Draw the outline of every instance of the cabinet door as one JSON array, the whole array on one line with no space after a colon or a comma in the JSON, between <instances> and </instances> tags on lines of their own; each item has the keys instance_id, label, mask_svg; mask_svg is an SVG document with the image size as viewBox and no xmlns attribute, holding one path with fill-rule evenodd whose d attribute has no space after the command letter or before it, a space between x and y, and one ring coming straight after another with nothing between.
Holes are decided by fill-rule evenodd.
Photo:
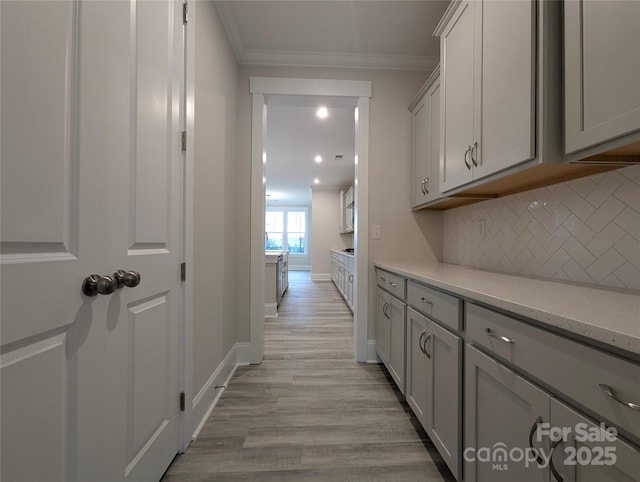
<instances>
[{"instance_id":1,"label":"cabinet door","mask_svg":"<svg viewBox=\"0 0 640 482\"><path fill-rule=\"evenodd\" d=\"M427 433L450 469L455 478L460 480L460 471L461 411L461 339L429 319L424 347L427 358L427 400L426 411Z\"/></svg>"},{"instance_id":2,"label":"cabinet door","mask_svg":"<svg viewBox=\"0 0 640 482\"><path fill-rule=\"evenodd\" d=\"M640 1L581 1L564 2L565 121L565 149L568 154L632 132L640 130L640 28Z\"/></svg>"},{"instance_id":3,"label":"cabinet door","mask_svg":"<svg viewBox=\"0 0 640 482\"><path fill-rule=\"evenodd\" d=\"M440 82L438 77L412 112L412 207L416 207L440 197L438 173L439 169L440 105Z\"/></svg>"},{"instance_id":4,"label":"cabinet door","mask_svg":"<svg viewBox=\"0 0 640 482\"><path fill-rule=\"evenodd\" d=\"M390 306L387 311L390 315L389 334L389 351L387 369L394 379L401 393L405 394L405 358L406 336L406 325L405 321L406 317L406 307L405 303L390 295L389 300Z\"/></svg>"},{"instance_id":5,"label":"cabinet door","mask_svg":"<svg viewBox=\"0 0 640 482\"><path fill-rule=\"evenodd\" d=\"M566 437L562 437L553 453L553 467L565 482L598 482L605 481L628 482L637 481L640 473L640 450L615 436L608 440L600 426L558 400L551 399L551 427L566 430ZM589 433L589 437L584 436Z\"/></svg>"},{"instance_id":6,"label":"cabinet door","mask_svg":"<svg viewBox=\"0 0 640 482\"><path fill-rule=\"evenodd\" d=\"M427 358L423 350L422 344L427 333L427 318L417 312L411 308L407 308L407 333L406 356L407 361L406 386L406 390L405 395L407 402L422 425L427 430L426 414L427 410Z\"/></svg>"},{"instance_id":7,"label":"cabinet door","mask_svg":"<svg viewBox=\"0 0 640 482\"><path fill-rule=\"evenodd\" d=\"M389 305L389 301L390 295L378 287L377 294L377 314L376 319L377 323L376 344L376 350L378 355L385 364L387 364L389 349L389 328L390 324Z\"/></svg>"},{"instance_id":8,"label":"cabinet door","mask_svg":"<svg viewBox=\"0 0 640 482\"><path fill-rule=\"evenodd\" d=\"M468 147L473 143L474 133L474 46L476 1L463 1L441 35L442 83L440 142L441 154L439 178L442 193L472 180L472 171L465 164L465 155Z\"/></svg>"},{"instance_id":9,"label":"cabinet door","mask_svg":"<svg viewBox=\"0 0 640 482\"><path fill-rule=\"evenodd\" d=\"M426 181L430 176L429 149L429 116L428 101L426 94L411 113L412 121L412 208L423 204L426 196L424 188Z\"/></svg>"},{"instance_id":10,"label":"cabinet door","mask_svg":"<svg viewBox=\"0 0 640 482\"><path fill-rule=\"evenodd\" d=\"M535 1L483 1L476 4L476 28L480 35L475 37L481 39L476 46L476 55L481 57L481 73L476 75L474 100L475 128L474 139L479 145L471 152L475 180L535 157L535 110L536 20Z\"/></svg>"},{"instance_id":11,"label":"cabinet door","mask_svg":"<svg viewBox=\"0 0 640 482\"><path fill-rule=\"evenodd\" d=\"M530 437L534 440L534 447L543 449L548 454L548 447L541 447L537 436L529 437L535 431L540 416L542 422L549 422L550 398L546 393L492 359L467 344L465 351L465 398L464 403L465 431L463 455L465 462L465 481L470 482L514 482L540 482L549 480L549 469L539 468L536 462L526 464L524 460L517 461L506 455L515 449L526 450L530 443Z\"/></svg>"}]
</instances>

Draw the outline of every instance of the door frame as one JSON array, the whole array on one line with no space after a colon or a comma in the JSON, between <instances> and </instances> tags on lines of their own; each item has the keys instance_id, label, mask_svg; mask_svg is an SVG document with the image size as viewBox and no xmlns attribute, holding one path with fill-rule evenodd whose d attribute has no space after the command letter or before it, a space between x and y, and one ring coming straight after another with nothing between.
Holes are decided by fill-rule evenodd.
<instances>
[{"instance_id":1,"label":"door frame","mask_svg":"<svg viewBox=\"0 0 640 482\"><path fill-rule=\"evenodd\" d=\"M250 271L250 364L261 364L264 354L264 285L265 273L264 250L265 174L263 155L267 129L267 107L265 95L336 96L354 98L357 102L358 115L355 137L355 162L354 195L356 208L354 224L354 237L356 280L354 299L354 354L357 362L367 362L368 358L368 224L369 103L371 95L371 81L257 77L250 77L250 93L252 97L251 156Z\"/></svg>"},{"instance_id":2,"label":"door frame","mask_svg":"<svg viewBox=\"0 0 640 482\"><path fill-rule=\"evenodd\" d=\"M187 265L187 271L183 285L183 319L181 325L182 345L178 356L180 365L179 378L179 389L185 393L185 408L181 413L179 430L180 434L180 453L185 452L193 438L193 415L189 401L193 400L194 393L193 380L193 282L192 269L188 268L194 264L194 183L195 177L194 156L195 120L195 32L196 22L183 22L183 35L185 62L183 101L182 115L183 119L182 129L186 132L187 144L187 149L183 151L183 230L183 260ZM193 9L196 5L193 1L189 8Z\"/></svg>"}]
</instances>

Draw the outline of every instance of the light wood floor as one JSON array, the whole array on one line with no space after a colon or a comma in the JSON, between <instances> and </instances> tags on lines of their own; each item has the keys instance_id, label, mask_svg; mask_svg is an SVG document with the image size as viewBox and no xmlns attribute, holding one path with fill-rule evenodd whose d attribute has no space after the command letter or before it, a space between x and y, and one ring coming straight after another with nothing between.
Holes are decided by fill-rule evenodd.
<instances>
[{"instance_id":1,"label":"light wood floor","mask_svg":"<svg viewBox=\"0 0 640 482\"><path fill-rule=\"evenodd\" d=\"M163 478L165 482L186 481L453 481L451 474L397 390L386 370L381 365L359 364L353 360L353 317L331 282L311 282L308 272L290 272L290 287L281 304L278 317L265 325L265 360L260 366L239 367L199 436L184 454L177 457Z\"/></svg>"}]
</instances>

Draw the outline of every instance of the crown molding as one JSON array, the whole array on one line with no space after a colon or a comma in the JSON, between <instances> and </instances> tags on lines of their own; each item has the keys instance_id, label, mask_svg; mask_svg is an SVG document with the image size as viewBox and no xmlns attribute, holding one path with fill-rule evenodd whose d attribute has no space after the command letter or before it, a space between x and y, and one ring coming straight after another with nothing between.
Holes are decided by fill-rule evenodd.
<instances>
[{"instance_id":1,"label":"crown molding","mask_svg":"<svg viewBox=\"0 0 640 482\"><path fill-rule=\"evenodd\" d=\"M222 2L214 1L214 6L222 23L233 50L239 63L243 55L244 51L244 44L241 33L228 2Z\"/></svg>"},{"instance_id":2,"label":"crown molding","mask_svg":"<svg viewBox=\"0 0 640 482\"><path fill-rule=\"evenodd\" d=\"M432 71L439 63L439 57L391 55L376 55L341 53L297 51L279 51L252 49L246 49L238 58L240 64L258 66L288 66L321 67L353 68L391 70L409 70Z\"/></svg>"}]
</instances>

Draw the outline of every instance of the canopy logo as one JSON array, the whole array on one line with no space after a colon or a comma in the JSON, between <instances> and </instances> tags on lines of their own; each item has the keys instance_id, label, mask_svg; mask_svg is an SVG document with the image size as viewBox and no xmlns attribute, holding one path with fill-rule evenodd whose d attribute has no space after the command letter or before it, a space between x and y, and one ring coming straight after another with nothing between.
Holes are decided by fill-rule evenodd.
<instances>
[{"instance_id":1,"label":"canopy logo","mask_svg":"<svg viewBox=\"0 0 640 482\"><path fill-rule=\"evenodd\" d=\"M535 465L541 468L551 467L552 472L558 473L552 463L560 464L564 466L587 465L615 465L617 461L615 445L605 445L614 443L618 437L618 433L615 428L607 427L602 422L598 427L585 423L578 423L573 427L556 427L540 420L531 431L528 447L515 447L509 448L506 443L499 441L488 447L467 447L463 453L464 460L470 462L491 463L492 470L503 471L509 470L509 464L523 464L527 467ZM549 450L543 449L545 438L549 440ZM536 436L538 448L533 446L534 432Z\"/></svg>"}]
</instances>

